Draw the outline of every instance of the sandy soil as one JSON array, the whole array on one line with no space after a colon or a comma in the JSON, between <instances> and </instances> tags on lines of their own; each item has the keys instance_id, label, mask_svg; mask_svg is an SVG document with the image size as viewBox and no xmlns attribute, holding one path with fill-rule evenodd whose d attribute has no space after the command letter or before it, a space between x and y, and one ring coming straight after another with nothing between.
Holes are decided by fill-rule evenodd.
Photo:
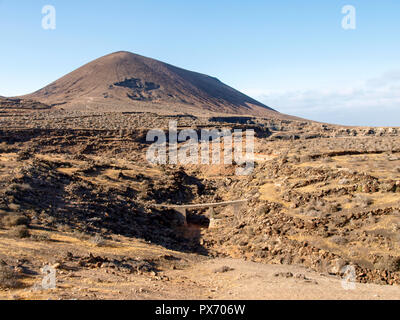
<instances>
[{"instance_id":1,"label":"sandy soil","mask_svg":"<svg viewBox=\"0 0 400 320\"><path fill-rule=\"evenodd\" d=\"M157 273L128 275L115 271L104 269L89 269L85 268L75 272L57 272L57 288L50 290L34 289L33 286L18 290L0 292L0 299L66 300L71 299L75 300L102 299L157 300L161 299L174 300L266 300L332 300L395 300L400 299L400 288L396 286L384 286L372 284L354 284L354 289L344 289L342 285L342 279L336 276L320 274L300 266L268 265L231 258L202 259L192 257L190 264L180 270L175 268ZM30 281L31 286L40 283L41 275Z\"/></svg>"},{"instance_id":2,"label":"sandy soil","mask_svg":"<svg viewBox=\"0 0 400 320\"><path fill-rule=\"evenodd\" d=\"M342 280L338 277L319 274L302 267L292 266L272 265L268 265L240 260L226 259L214 259L195 266L184 272L190 274L196 274L196 281L207 287L211 287L208 293L203 293L202 297L214 299L240 299L275 300L286 299L290 300L307 299L400 299L400 288L397 286L382 286L370 284L355 284L355 290L345 290L342 286ZM234 269L223 274L213 272L225 266ZM287 278L288 273L294 275Z\"/></svg>"}]
</instances>

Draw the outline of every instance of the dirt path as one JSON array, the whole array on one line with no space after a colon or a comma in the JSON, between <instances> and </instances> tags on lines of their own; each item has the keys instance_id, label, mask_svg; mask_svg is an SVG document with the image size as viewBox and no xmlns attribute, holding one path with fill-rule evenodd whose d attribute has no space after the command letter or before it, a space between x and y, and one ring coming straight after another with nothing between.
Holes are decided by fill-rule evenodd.
<instances>
[{"instance_id":1,"label":"dirt path","mask_svg":"<svg viewBox=\"0 0 400 320\"><path fill-rule=\"evenodd\" d=\"M358 300L400 299L400 288L396 286L383 286L371 284L355 284L355 290L343 290L340 278L318 274L302 267L275 265L265 265L241 260L225 259L214 259L196 263L191 266L182 270L169 270L156 276L142 275L126 276L115 273L107 273L102 270L82 270L71 277L59 276L57 289L44 291L25 290L15 294L10 293L2 298L11 299L105 299L142 300L146 299L157 300L162 299L173 300L252 300L324 300L328 299L339 300L353 299ZM233 270L224 271L229 268Z\"/></svg>"},{"instance_id":2,"label":"dirt path","mask_svg":"<svg viewBox=\"0 0 400 320\"><path fill-rule=\"evenodd\" d=\"M0 236L0 256L10 262L19 260L26 270L32 271L30 275L25 274L22 288L0 290L0 299L56 300L81 299L155 300L164 299L170 300L203 299L227 300L236 299L240 300L257 299L261 300L282 299L400 299L400 286L383 286L371 284L355 284L355 290L343 290L341 278L320 274L300 266L270 265L227 258L214 258L168 250L160 246L134 239L116 237L117 241L108 241L106 246L99 247L89 241L75 238L70 234L52 233L50 241L17 240ZM60 265L57 269L57 288L49 290L38 289L43 278L39 268L45 265L52 265L58 261ZM134 260L140 262L153 261L156 269L140 272L135 272L122 266L127 263L134 263ZM91 255L109 261L104 263L83 263ZM66 260L68 253L75 258Z\"/></svg>"},{"instance_id":3,"label":"dirt path","mask_svg":"<svg viewBox=\"0 0 400 320\"><path fill-rule=\"evenodd\" d=\"M193 266L189 269L180 272L182 276L195 275L197 283L209 291L200 293L200 298L223 299L258 299L262 300L275 299L400 299L400 286L383 286L371 284L355 284L355 290L343 290L341 278L319 274L302 267L277 265L267 265L240 260L226 259L214 259ZM227 272L220 273L214 271L226 267L234 269ZM196 295L189 298L197 298ZM176 276L180 273L175 271Z\"/></svg>"}]
</instances>

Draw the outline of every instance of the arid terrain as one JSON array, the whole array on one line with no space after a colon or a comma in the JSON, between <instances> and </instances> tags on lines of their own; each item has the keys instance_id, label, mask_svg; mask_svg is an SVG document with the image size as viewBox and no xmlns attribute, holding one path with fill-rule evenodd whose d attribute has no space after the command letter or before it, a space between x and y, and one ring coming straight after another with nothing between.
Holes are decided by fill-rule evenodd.
<instances>
[{"instance_id":1,"label":"arid terrain","mask_svg":"<svg viewBox=\"0 0 400 320\"><path fill-rule=\"evenodd\" d=\"M314 122L285 115L259 103L213 78L125 52L120 52L96 60L29 96L0 99L0 298L7 299L400 299L400 128L345 127ZM156 128L168 131L170 121L177 121L178 129L211 130L255 130L255 164L251 175L236 175L241 163L157 165L151 163L145 158L151 143L146 140L147 132ZM187 210L186 217L167 205L180 205L217 203L244 200L240 207L228 205L209 210L205 208ZM46 265L56 271L57 288L44 288L42 282ZM347 279L346 267L354 269L355 290L345 290L342 279ZM227 147L221 143L221 152Z\"/></svg>"},{"instance_id":2,"label":"arid terrain","mask_svg":"<svg viewBox=\"0 0 400 320\"><path fill-rule=\"evenodd\" d=\"M0 233L0 298L11 299L297 299L361 299L400 299L400 240L399 236L400 222L400 131L396 128L347 128L304 121L276 120L259 117L200 117L184 115L161 116L153 113L92 112L20 108L7 109L1 114L0 151L1 198L0 203L1 226ZM235 165L214 165L158 166L148 163L145 157L148 144L145 139L147 131L152 128L167 128L171 118L182 128L229 128L254 129L256 133L254 172L249 176L235 176ZM176 211L159 208L155 204L195 204L226 201L248 199L236 215L230 206L216 210L212 226L208 227L211 218L207 210L188 210L187 226L181 224ZM40 285L44 275L40 271L47 264L57 269L57 289L43 290ZM353 265L356 271L356 289L346 291L341 287L342 267Z\"/></svg>"}]
</instances>

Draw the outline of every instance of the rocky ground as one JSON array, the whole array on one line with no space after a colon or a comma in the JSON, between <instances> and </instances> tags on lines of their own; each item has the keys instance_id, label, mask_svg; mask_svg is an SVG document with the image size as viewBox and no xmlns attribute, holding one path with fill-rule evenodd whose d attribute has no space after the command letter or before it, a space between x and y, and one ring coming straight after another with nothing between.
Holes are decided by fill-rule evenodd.
<instances>
[{"instance_id":1,"label":"rocky ground","mask_svg":"<svg viewBox=\"0 0 400 320\"><path fill-rule=\"evenodd\" d=\"M195 117L187 115L162 116L149 113L84 113L76 111L22 110L4 110L0 115L0 133L0 297L13 299L172 298L342 298L400 298L397 286L400 282L400 202L400 131L396 128L351 128L307 122L247 117ZM236 164L220 165L155 166L146 161L145 156L148 145L145 140L147 130L154 128L167 128L170 119L178 121L179 128L255 129L256 133L255 168L250 176L235 176ZM159 208L155 204L181 204L216 202L248 198L237 215L230 206L217 209L212 225L208 228L211 217L205 210L188 211L189 226L181 225L179 213ZM51 291L42 291L37 285L43 277L41 267L52 264L57 270L58 288ZM344 266L354 266L359 290L345 293L340 285ZM260 290L259 277L265 285L265 290Z\"/></svg>"}]
</instances>

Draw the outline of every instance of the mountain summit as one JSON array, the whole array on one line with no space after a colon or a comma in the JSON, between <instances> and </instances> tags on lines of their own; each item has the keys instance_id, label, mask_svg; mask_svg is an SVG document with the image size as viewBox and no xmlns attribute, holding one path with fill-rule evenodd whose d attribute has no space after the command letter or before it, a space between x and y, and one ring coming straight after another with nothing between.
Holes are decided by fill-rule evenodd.
<instances>
[{"instance_id":1,"label":"mountain summit","mask_svg":"<svg viewBox=\"0 0 400 320\"><path fill-rule=\"evenodd\" d=\"M198 114L211 113L218 113L279 116L283 116L278 112L228 86L217 79L203 74L189 71L149 58L123 51L107 55L89 63L63 77L40 90L24 97L50 105L67 109L115 111L145 111L174 112Z\"/></svg>"}]
</instances>

